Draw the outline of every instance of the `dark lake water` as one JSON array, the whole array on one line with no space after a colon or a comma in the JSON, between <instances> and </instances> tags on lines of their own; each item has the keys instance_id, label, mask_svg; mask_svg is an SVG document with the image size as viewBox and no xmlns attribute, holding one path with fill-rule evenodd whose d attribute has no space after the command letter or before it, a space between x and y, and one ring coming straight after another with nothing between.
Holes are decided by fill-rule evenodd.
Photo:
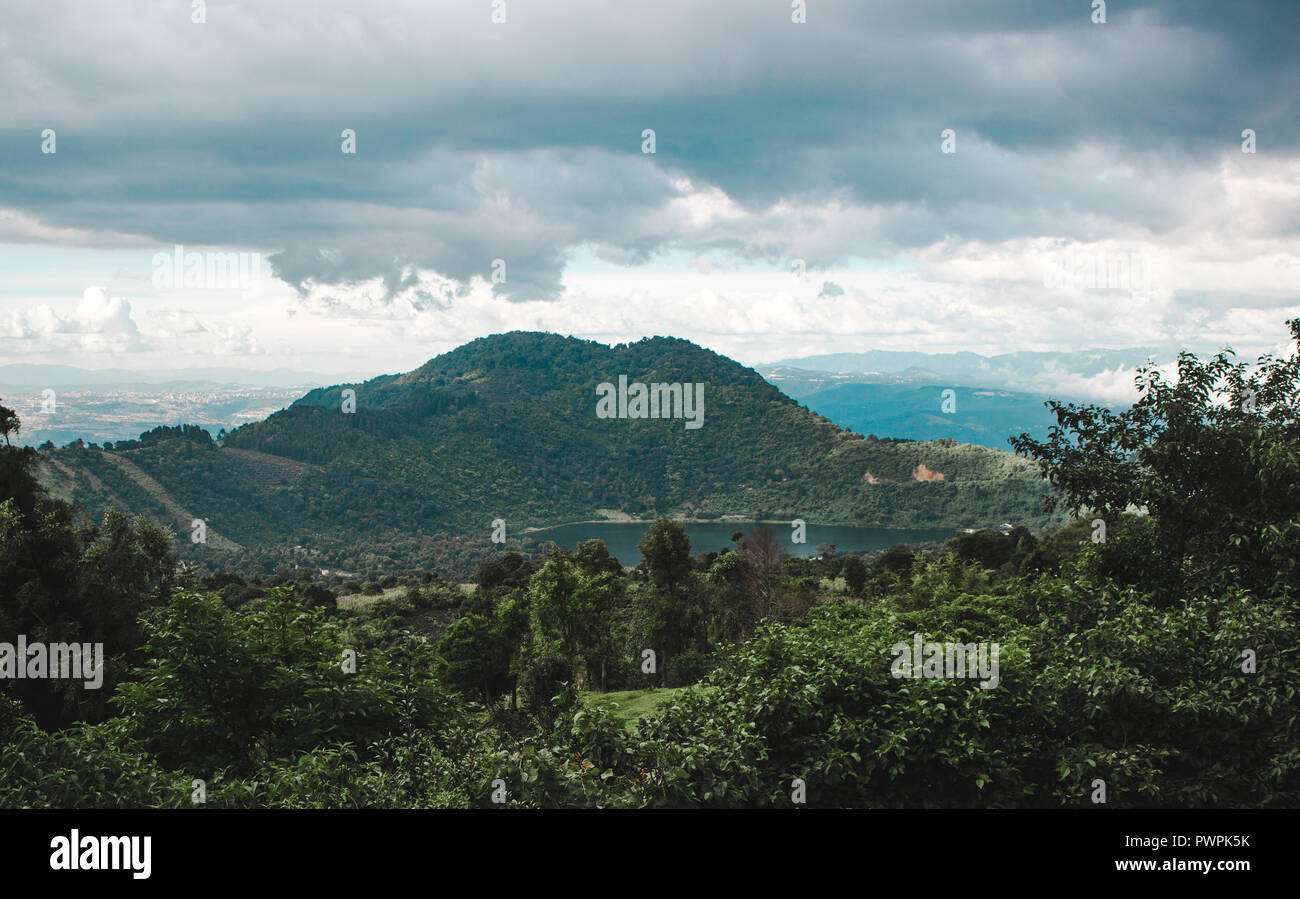
<instances>
[{"instance_id":1,"label":"dark lake water","mask_svg":"<svg viewBox=\"0 0 1300 899\"><path fill-rule=\"evenodd\" d=\"M916 543L946 540L956 535L956 529L907 529L807 524L805 544L791 543L792 530L788 522L767 525L789 555L805 557L818 555L818 544L834 544L837 552L874 551L902 543ZM572 524L531 532L526 536L539 541L553 541L565 549L574 550L582 541L599 538L603 540L611 553L625 566L635 566L642 559L636 547L652 522L599 522ZM727 549L732 546L731 535L738 530L748 534L762 525L755 522L702 522L685 524L693 554Z\"/></svg>"}]
</instances>

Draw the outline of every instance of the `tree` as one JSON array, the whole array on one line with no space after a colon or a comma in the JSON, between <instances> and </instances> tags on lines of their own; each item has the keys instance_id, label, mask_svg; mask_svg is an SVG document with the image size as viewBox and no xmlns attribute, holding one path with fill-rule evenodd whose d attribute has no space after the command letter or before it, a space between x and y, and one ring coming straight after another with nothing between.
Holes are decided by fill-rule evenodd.
<instances>
[{"instance_id":1,"label":"tree","mask_svg":"<svg viewBox=\"0 0 1300 899\"><path fill-rule=\"evenodd\" d=\"M681 653L707 647L706 615L702 595L692 562L690 541L683 524L666 517L661 517L654 522L638 545L649 582L636 596L635 623L632 636L634 658L639 659L642 651L653 648L658 660L658 676L661 683L668 683L673 660Z\"/></svg>"},{"instance_id":2,"label":"tree","mask_svg":"<svg viewBox=\"0 0 1300 899\"><path fill-rule=\"evenodd\" d=\"M0 405L0 432L3 436L6 446L10 446L10 441L9 436L11 432L17 435L21 425L19 417L13 409Z\"/></svg>"},{"instance_id":3,"label":"tree","mask_svg":"<svg viewBox=\"0 0 1300 899\"><path fill-rule=\"evenodd\" d=\"M842 572L849 590L853 594L860 594L866 582L867 576L866 566L860 556L854 555L849 555L844 560Z\"/></svg>"},{"instance_id":4,"label":"tree","mask_svg":"<svg viewBox=\"0 0 1300 899\"><path fill-rule=\"evenodd\" d=\"M497 558L485 560L479 564L474 580L481 590L491 593L497 591L501 588L512 589L526 585L532 570L524 561L520 553L508 552Z\"/></svg>"},{"instance_id":5,"label":"tree","mask_svg":"<svg viewBox=\"0 0 1300 899\"><path fill-rule=\"evenodd\" d=\"M67 725L76 720L99 721L108 714L107 701L125 669L136 660L144 638L138 622L141 613L166 600L178 575L169 536L144 519L132 520L113 507L98 524L86 522L71 504L45 496L31 471L37 453L29 448L0 447L0 634L24 634L31 642L102 643L105 651L103 685L97 690L83 690L76 681L49 678L2 680L0 688L19 698L38 723L47 727Z\"/></svg>"},{"instance_id":6,"label":"tree","mask_svg":"<svg viewBox=\"0 0 1300 899\"><path fill-rule=\"evenodd\" d=\"M679 593L685 584L692 569L690 540L683 525L669 517L660 517L651 526L637 547L643 558L643 563L652 584L673 593Z\"/></svg>"},{"instance_id":7,"label":"tree","mask_svg":"<svg viewBox=\"0 0 1300 899\"><path fill-rule=\"evenodd\" d=\"M586 571L573 557L556 549L530 580L527 595L533 618L534 631L541 641L555 641L560 649L560 655L581 664L587 685L605 687L609 665L617 649L614 633L614 613L621 601L623 586L621 571L617 574L607 568L593 572Z\"/></svg>"},{"instance_id":8,"label":"tree","mask_svg":"<svg viewBox=\"0 0 1300 899\"><path fill-rule=\"evenodd\" d=\"M431 604L431 600L429 596L421 591L418 585L410 584L403 596L403 602L414 610L421 610L426 608Z\"/></svg>"},{"instance_id":9,"label":"tree","mask_svg":"<svg viewBox=\"0 0 1300 899\"><path fill-rule=\"evenodd\" d=\"M1019 534L1014 538L995 530L987 529L960 535L949 542L949 546L958 558L964 561L975 561L988 570L996 570L1010 561L1019 539Z\"/></svg>"},{"instance_id":10,"label":"tree","mask_svg":"<svg viewBox=\"0 0 1300 899\"><path fill-rule=\"evenodd\" d=\"M1283 360L1264 355L1253 373L1227 349L1205 363L1186 351L1179 356L1177 382L1171 383L1149 366L1138 372L1139 401L1119 414L1104 408L1049 402L1058 420L1042 443L1023 433L1012 441L1017 451L1034 459L1059 493L1048 498L1049 508L1060 502L1077 514L1086 510L1114 529L1127 511L1146 515L1127 525L1131 536L1119 541L1108 539L1096 549L1096 562L1103 572L1133 583L1142 583L1167 600L1194 586L1212 588L1239 584L1261 592L1300 587L1300 432L1300 353ZM1288 321L1293 339L1300 341L1299 319Z\"/></svg>"},{"instance_id":11,"label":"tree","mask_svg":"<svg viewBox=\"0 0 1300 899\"><path fill-rule=\"evenodd\" d=\"M501 634L494 619L482 614L470 614L456 619L440 637L437 649L445 664L444 677L448 684L465 693L479 696L486 705L491 706L502 693L511 686L509 651L501 639Z\"/></svg>"},{"instance_id":12,"label":"tree","mask_svg":"<svg viewBox=\"0 0 1300 899\"><path fill-rule=\"evenodd\" d=\"M708 635L711 643L720 643L743 640L751 634L755 623L754 607L750 599L745 579L746 560L744 554L737 549L720 554L714 561L707 574L708 624Z\"/></svg>"},{"instance_id":13,"label":"tree","mask_svg":"<svg viewBox=\"0 0 1300 899\"><path fill-rule=\"evenodd\" d=\"M622 568L618 560L611 556L604 541L598 538L585 541L580 544L574 556L575 562L587 573L593 575L603 572L616 573L621 573Z\"/></svg>"},{"instance_id":14,"label":"tree","mask_svg":"<svg viewBox=\"0 0 1300 899\"><path fill-rule=\"evenodd\" d=\"M761 619L777 613L781 596L782 578L780 568L782 562L787 558L787 554L770 529L765 524L751 532L741 544L746 562L743 573L756 608L756 617Z\"/></svg>"}]
</instances>

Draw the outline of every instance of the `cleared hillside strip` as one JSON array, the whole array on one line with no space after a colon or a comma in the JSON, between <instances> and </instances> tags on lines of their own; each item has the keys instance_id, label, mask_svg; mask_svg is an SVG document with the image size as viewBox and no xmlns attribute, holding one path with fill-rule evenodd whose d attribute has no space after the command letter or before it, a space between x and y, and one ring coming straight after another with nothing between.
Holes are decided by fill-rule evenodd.
<instances>
[{"instance_id":1,"label":"cleared hillside strip","mask_svg":"<svg viewBox=\"0 0 1300 899\"><path fill-rule=\"evenodd\" d=\"M203 517L187 510L174 499L161 484L139 468L121 454L103 453L102 457L117 468L166 510L167 518L174 522L177 529L183 535L189 532L192 521ZM241 551L243 547L231 540L222 536L214 530L211 522L205 520L207 526L207 543L213 547L225 551Z\"/></svg>"}]
</instances>

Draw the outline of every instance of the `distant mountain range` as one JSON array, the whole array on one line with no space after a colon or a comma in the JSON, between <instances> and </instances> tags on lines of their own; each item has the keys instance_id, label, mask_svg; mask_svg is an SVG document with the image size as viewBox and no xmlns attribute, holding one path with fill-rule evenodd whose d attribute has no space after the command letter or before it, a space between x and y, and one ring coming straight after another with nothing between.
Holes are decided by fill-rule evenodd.
<instances>
[{"instance_id":1,"label":"distant mountain range","mask_svg":"<svg viewBox=\"0 0 1300 899\"><path fill-rule=\"evenodd\" d=\"M856 433L919 440L953 439L959 442L1007 450L1010 438L1026 432L1037 439L1044 439L1055 418L1045 406L1046 396L993 389L942 386L942 382L926 384L848 381L828 374L824 387L805 392L797 398L811 410ZM765 372L768 380L792 396L793 387L781 368Z\"/></svg>"},{"instance_id":2,"label":"distant mountain range","mask_svg":"<svg viewBox=\"0 0 1300 899\"><path fill-rule=\"evenodd\" d=\"M960 442L1005 449L1010 438L1025 432L1042 440L1056 419L1044 405L1050 399L1116 406L1119 398L1133 399L1133 373L1157 352L1149 347L1124 350L1096 350L1072 353L1026 352L987 357L971 353L937 354L887 351L811 356L757 367L757 371L786 394L841 426L860 433L920 440L954 439Z\"/></svg>"},{"instance_id":3,"label":"distant mountain range","mask_svg":"<svg viewBox=\"0 0 1300 899\"><path fill-rule=\"evenodd\" d=\"M831 373L873 383L923 383L990 388L1054 397L1070 396L1110 402L1133 400L1133 372L1151 360L1168 364L1177 358L1152 346L1123 349L1095 349L1072 352L1043 352L1029 351L987 356L968 352L938 353L874 350L860 353L827 354L788 359L756 367L762 373L777 370Z\"/></svg>"},{"instance_id":4,"label":"distant mountain range","mask_svg":"<svg viewBox=\"0 0 1300 899\"><path fill-rule=\"evenodd\" d=\"M80 445L44 451L43 477L53 491L96 513L112 505L149 515L177 530L186 557L209 561L224 552L281 564L303 554L329 568L427 561L456 546L488 550L493 519L504 519L508 535L569 521L664 514L707 519L761 519L910 527L975 527L1048 522L1042 511L1044 485L1032 464L1008 453L950 443L871 440L844 430L780 392L755 371L682 339L656 338L616 347L550 334L513 332L473 341L408 373L312 390L284 410L238 428L216 444L201 430L166 429L104 449ZM636 418L635 384L702 385L702 426L693 430L683 418ZM620 385L624 381L614 418L597 416L602 384ZM188 540L192 520L204 520L207 544Z\"/></svg>"}]
</instances>

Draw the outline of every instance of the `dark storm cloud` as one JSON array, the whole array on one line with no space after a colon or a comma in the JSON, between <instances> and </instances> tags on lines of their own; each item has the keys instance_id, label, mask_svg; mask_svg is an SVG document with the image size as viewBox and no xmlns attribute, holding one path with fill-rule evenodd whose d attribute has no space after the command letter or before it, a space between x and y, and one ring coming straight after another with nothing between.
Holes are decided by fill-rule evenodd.
<instances>
[{"instance_id":1,"label":"dark storm cloud","mask_svg":"<svg viewBox=\"0 0 1300 899\"><path fill-rule=\"evenodd\" d=\"M1182 182L1236 148L1242 128L1257 129L1261 153L1296 152L1299 3L1110 2L1107 25L1092 25L1088 2L810 2L806 27L790 24L788 4L508 4L508 24L491 26L486 3L447 10L411 2L235 5L213 1L205 25L191 24L186 3L138 2L92 8L32 6L14 12L0 31L0 86L10 110L0 129L0 207L18 210L47 226L139 235L158 244L233 244L267 249L282 277L296 285L356 283L379 276L390 293L412 283L411 267L430 268L464 283L504 258L510 275L497 292L517 298L554 297L572 249L589 244L600 257L635 265L670 247L779 257L795 245L768 214L773 203L862 205L858 232L799 249L812 265L950 238L991 241L1028 236L1095 237L1126 226L1158 234L1182 220ZM681 218L674 201L714 186L750 215L703 222ZM58 154L38 152L43 128L58 131ZM938 152L944 128L956 129L958 154ZM357 155L339 152L344 127L357 132ZM656 156L639 152L644 128L656 131Z\"/></svg>"}]
</instances>

